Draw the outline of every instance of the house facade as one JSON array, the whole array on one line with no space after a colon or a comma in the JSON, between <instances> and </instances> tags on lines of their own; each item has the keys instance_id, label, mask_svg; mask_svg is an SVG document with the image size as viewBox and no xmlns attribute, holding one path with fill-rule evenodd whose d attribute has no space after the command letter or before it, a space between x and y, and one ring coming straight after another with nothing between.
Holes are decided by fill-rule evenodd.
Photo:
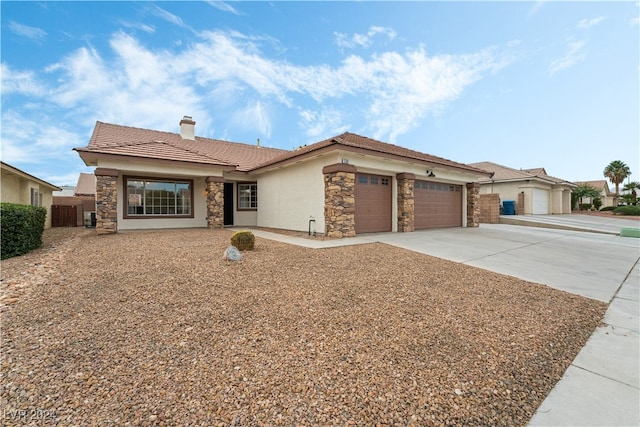
<instances>
[{"instance_id":1,"label":"house facade","mask_svg":"<svg viewBox=\"0 0 640 427\"><path fill-rule=\"evenodd\" d=\"M47 212L45 223L45 229L51 228L51 207L53 198L52 193L55 191L62 191L60 188L10 165L0 161L1 170L0 189L1 202L42 207L46 208Z\"/></svg>"},{"instance_id":2,"label":"house facade","mask_svg":"<svg viewBox=\"0 0 640 427\"><path fill-rule=\"evenodd\" d=\"M473 227L478 225L479 179L488 177L490 173L481 169L354 134L347 133L290 151L195 136L195 122L186 115L180 122L180 133L161 132L98 122L87 147L75 149L87 166L95 166L97 233L113 233L118 230L196 227L221 228L225 226L262 227L302 231L314 230L330 237L350 237L360 233L407 231L436 227Z\"/></svg>"},{"instance_id":3,"label":"house facade","mask_svg":"<svg viewBox=\"0 0 640 427\"><path fill-rule=\"evenodd\" d=\"M566 214L571 213L571 191L576 185L562 179L550 176L546 172L544 168L524 169L516 169L490 162L478 162L469 165L492 172L493 176L483 178L479 181L481 194L498 194L502 203L506 200L514 201L516 205L516 212L521 215L554 214Z\"/></svg>"},{"instance_id":4,"label":"house facade","mask_svg":"<svg viewBox=\"0 0 640 427\"><path fill-rule=\"evenodd\" d=\"M600 192L600 198L602 203L602 207L617 206L618 202L618 197L613 193L612 193L608 184L607 180L597 180L593 181L582 181L574 183L580 186L586 184L596 189ZM589 203L593 204L593 200L585 196L580 203Z\"/></svg>"}]
</instances>

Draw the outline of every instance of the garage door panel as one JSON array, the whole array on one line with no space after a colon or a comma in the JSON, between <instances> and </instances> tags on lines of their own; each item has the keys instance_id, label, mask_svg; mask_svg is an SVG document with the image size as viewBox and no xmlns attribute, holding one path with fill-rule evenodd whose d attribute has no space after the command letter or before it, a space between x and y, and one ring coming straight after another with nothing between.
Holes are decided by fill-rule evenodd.
<instances>
[{"instance_id":1,"label":"garage door panel","mask_svg":"<svg viewBox=\"0 0 640 427\"><path fill-rule=\"evenodd\" d=\"M414 186L414 225L415 229L454 227L462 227L462 187L458 185L445 184L427 181L416 180Z\"/></svg>"},{"instance_id":2,"label":"garage door panel","mask_svg":"<svg viewBox=\"0 0 640 427\"><path fill-rule=\"evenodd\" d=\"M392 190L391 185L392 181L392 177L368 174L356 174L355 199L355 227L356 233L379 232L391 231L392 227Z\"/></svg>"},{"instance_id":3,"label":"garage door panel","mask_svg":"<svg viewBox=\"0 0 640 427\"><path fill-rule=\"evenodd\" d=\"M549 214L549 193L547 190L537 189L534 188L532 192L532 214Z\"/></svg>"}]
</instances>

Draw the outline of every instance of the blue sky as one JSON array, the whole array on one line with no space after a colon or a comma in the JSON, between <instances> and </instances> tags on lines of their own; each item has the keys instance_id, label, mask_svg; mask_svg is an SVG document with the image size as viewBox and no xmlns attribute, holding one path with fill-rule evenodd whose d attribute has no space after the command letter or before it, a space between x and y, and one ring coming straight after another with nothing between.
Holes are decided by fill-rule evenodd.
<instances>
[{"instance_id":1,"label":"blue sky","mask_svg":"<svg viewBox=\"0 0 640 427\"><path fill-rule=\"evenodd\" d=\"M198 136L252 143L259 137L262 145L290 149L349 131L464 163L491 161L514 168L545 167L549 174L571 181L603 179L602 171L611 160L623 160L632 170L631 180L640 181L639 2L281 2L21 2L1 1L1 160L57 185L74 185L80 172L91 172L71 148L86 146L96 121L175 132L183 115L193 116Z\"/></svg>"}]
</instances>

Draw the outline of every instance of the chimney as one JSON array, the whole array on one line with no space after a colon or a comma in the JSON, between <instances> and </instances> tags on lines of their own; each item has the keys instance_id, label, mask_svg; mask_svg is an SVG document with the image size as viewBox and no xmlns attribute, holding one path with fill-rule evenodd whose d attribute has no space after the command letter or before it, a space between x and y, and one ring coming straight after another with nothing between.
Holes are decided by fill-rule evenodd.
<instances>
[{"instance_id":1,"label":"chimney","mask_svg":"<svg viewBox=\"0 0 640 427\"><path fill-rule=\"evenodd\" d=\"M180 122L180 134L183 139L195 140L195 135L194 131L196 122L194 121L191 116L186 116L186 114Z\"/></svg>"}]
</instances>

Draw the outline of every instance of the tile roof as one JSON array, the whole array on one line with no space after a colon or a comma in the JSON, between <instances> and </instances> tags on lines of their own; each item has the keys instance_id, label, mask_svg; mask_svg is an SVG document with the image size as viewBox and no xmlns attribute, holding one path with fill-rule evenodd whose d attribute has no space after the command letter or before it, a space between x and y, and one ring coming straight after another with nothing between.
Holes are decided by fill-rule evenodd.
<instances>
[{"instance_id":1,"label":"tile roof","mask_svg":"<svg viewBox=\"0 0 640 427\"><path fill-rule=\"evenodd\" d=\"M611 193L612 192L608 185L608 184L607 180L595 180L593 181L579 181L575 182L575 184L580 185L586 184L599 190L600 191L604 190L607 195Z\"/></svg>"},{"instance_id":2,"label":"tile roof","mask_svg":"<svg viewBox=\"0 0 640 427\"><path fill-rule=\"evenodd\" d=\"M470 163L471 166L486 170L494 173L493 177L479 180L481 183L495 181L493 182L506 181L513 181L539 179L555 184L565 184L571 186L575 186L575 185L562 179L547 175L544 168L520 169L520 170L501 165L491 162L486 161L484 162Z\"/></svg>"},{"instance_id":3,"label":"tile roof","mask_svg":"<svg viewBox=\"0 0 640 427\"><path fill-rule=\"evenodd\" d=\"M75 195L96 195L96 176L93 174L84 173L80 173L74 192Z\"/></svg>"},{"instance_id":4,"label":"tile roof","mask_svg":"<svg viewBox=\"0 0 640 427\"><path fill-rule=\"evenodd\" d=\"M183 139L179 134L97 122L88 147L74 149L81 153L95 153L154 159L177 161L201 164L223 166L235 166L237 170L244 171L250 170L254 166L281 154L283 150L221 140L198 137L193 140Z\"/></svg>"},{"instance_id":5,"label":"tile roof","mask_svg":"<svg viewBox=\"0 0 640 427\"><path fill-rule=\"evenodd\" d=\"M410 161L419 161L430 164L462 170L481 175L488 175L486 171L475 167L369 138L348 132L292 151L263 147L241 143L198 137L194 140L184 139L179 134L97 122L89 143L87 147L74 149L82 154L91 153L186 162L210 165L233 166L239 171L252 171L280 163L284 163L315 152L322 149L342 148L379 154L384 157L395 157Z\"/></svg>"},{"instance_id":6,"label":"tile roof","mask_svg":"<svg viewBox=\"0 0 640 427\"><path fill-rule=\"evenodd\" d=\"M378 153L384 156L393 156L402 158L411 161L416 160L431 164L458 169L464 170L478 174L487 175L486 171L471 166L428 154L409 149L352 133L348 132L310 145L300 147L299 149L284 154L256 167L255 169L266 167L274 164L283 162L315 152L322 149L331 147L362 150Z\"/></svg>"}]
</instances>

